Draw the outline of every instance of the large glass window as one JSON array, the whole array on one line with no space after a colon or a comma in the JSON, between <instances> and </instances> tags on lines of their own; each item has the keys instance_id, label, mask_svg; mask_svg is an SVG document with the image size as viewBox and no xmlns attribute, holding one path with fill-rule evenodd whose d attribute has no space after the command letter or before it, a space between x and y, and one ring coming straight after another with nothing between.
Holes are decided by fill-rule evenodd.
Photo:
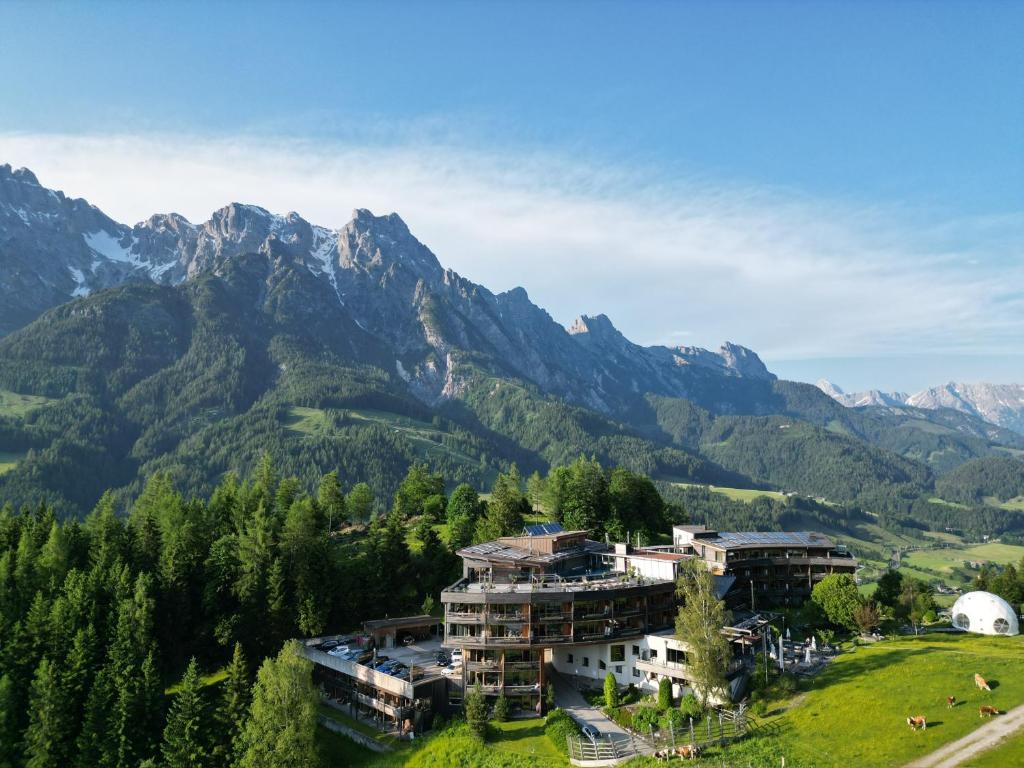
<instances>
[{"instance_id":1,"label":"large glass window","mask_svg":"<svg viewBox=\"0 0 1024 768\"><path fill-rule=\"evenodd\" d=\"M1010 625L1008 621L1004 618L997 618L993 624L994 631L1000 634L1004 634L1008 633Z\"/></svg>"},{"instance_id":2,"label":"large glass window","mask_svg":"<svg viewBox=\"0 0 1024 768\"><path fill-rule=\"evenodd\" d=\"M970 626L970 618L965 614L959 613L954 616L953 625L962 630L967 630Z\"/></svg>"},{"instance_id":3,"label":"large glass window","mask_svg":"<svg viewBox=\"0 0 1024 768\"><path fill-rule=\"evenodd\" d=\"M625 645L612 645L610 648L610 658L611 662L623 662L625 658Z\"/></svg>"}]
</instances>

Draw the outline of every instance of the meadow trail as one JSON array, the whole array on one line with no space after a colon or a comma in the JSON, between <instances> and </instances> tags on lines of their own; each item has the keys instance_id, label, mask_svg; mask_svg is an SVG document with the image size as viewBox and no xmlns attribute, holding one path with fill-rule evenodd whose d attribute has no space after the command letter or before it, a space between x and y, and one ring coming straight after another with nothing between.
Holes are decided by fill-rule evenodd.
<instances>
[{"instance_id":1,"label":"meadow trail","mask_svg":"<svg viewBox=\"0 0 1024 768\"><path fill-rule=\"evenodd\" d=\"M1024 727L1024 704L995 717L990 722L961 738L949 743L929 754L906 765L905 768L955 768L982 752L995 746L1003 739L1012 735Z\"/></svg>"}]
</instances>

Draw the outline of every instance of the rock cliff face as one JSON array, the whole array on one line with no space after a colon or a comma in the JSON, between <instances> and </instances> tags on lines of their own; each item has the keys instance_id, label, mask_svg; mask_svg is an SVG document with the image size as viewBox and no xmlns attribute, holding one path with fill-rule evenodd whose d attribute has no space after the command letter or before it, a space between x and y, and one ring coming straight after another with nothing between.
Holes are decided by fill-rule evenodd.
<instances>
[{"instance_id":1,"label":"rock cliff face","mask_svg":"<svg viewBox=\"0 0 1024 768\"><path fill-rule=\"evenodd\" d=\"M774 378L754 352L728 342L717 352L691 347L642 347L627 340L605 315L581 316L567 331L518 288L498 295L444 267L427 247L418 241L397 214L378 216L360 208L339 232L313 225L294 212L277 216L257 206L231 203L197 226L178 214L158 214L131 227L115 222L87 202L44 188L29 170L0 166L0 336L23 326L50 307L135 279L175 285L207 273L221 274L240 259L256 253L269 264L259 294L251 299L280 301L282 292L305 291L293 306L332 315L342 327L351 324L377 344L377 357L388 357L395 372L418 398L430 403L459 395L465 366L483 363L486 369L513 373L535 383L541 390L608 414L620 411L646 393L687 398L696 379L706 386L709 375L771 382ZM322 301L336 302L329 311ZM308 278L320 281L313 289Z\"/></svg>"}]
</instances>

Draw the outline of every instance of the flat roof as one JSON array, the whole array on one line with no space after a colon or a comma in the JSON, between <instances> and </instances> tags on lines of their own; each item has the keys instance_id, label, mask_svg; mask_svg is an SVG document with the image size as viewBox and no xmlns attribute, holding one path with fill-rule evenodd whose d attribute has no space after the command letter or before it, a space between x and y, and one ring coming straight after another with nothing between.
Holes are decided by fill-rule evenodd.
<instances>
[{"instance_id":1,"label":"flat roof","mask_svg":"<svg viewBox=\"0 0 1024 768\"><path fill-rule=\"evenodd\" d=\"M827 547L833 547L833 542L829 537L819 532L807 531L793 532L771 531L761 532L716 532L713 536L695 538L695 542L725 549L766 546Z\"/></svg>"},{"instance_id":2,"label":"flat roof","mask_svg":"<svg viewBox=\"0 0 1024 768\"><path fill-rule=\"evenodd\" d=\"M391 618L363 621L363 627L368 633L377 630L391 628L403 628L427 626L433 626L442 622L439 618L429 615L424 614L415 616Z\"/></svg>"},{"instance_id":3,"label":"flat roof","mask_svg":"<svg viewBox=\"0 0 1024 768\"><path fill-rule=\"evenodd\" d=\"M634 558L638 557L677 562L682 560L691 559L689 555L678 553L639 549L632 552L625 556Z\"/></svg>"},{"instance_id":4,"label":"flat roof","mask_svg":"<svg viewBox=\"0 0 1024 768\"><path fill-rule=\"evenodd\" d=\"M554 553L539 552L511 545L501 541L492 541L471 545L458 550L457 554L463 558L491 560L506 560L516 562L531 562L539 564L549 564L583 554L605 550L608 546L598 541L585 540L582 545L570 548Z\"/></svg>"}]
</instances>

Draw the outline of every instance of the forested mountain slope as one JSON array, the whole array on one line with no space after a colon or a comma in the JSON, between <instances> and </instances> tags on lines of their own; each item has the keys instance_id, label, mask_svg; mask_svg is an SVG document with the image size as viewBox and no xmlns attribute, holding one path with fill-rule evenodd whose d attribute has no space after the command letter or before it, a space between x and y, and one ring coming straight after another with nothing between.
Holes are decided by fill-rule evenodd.
<instances>
[{"instance_id":1,"label":"forested mountain slope","mask_svg":"<svg viewBox=\"0 0 1024 768\"><path fill-rule=\"evenodd\" d=\"M452 479L483 486L514 462L524 474L587 455L662 479L775 488L907 514L916 499L933 493L934 476L972 459L1024 448L1024 438L953 410L846 409L812 386L777 380L752 351L727 343L717 353L690 347L642 347L627 340L605 316L581 317L566 330L518 289L496 294L443 267L396 214L379 217L361 209L337 232L311 224L295 213L278 216L254 205L230 204L197 226L174 214L155 216L132 227L116 223L85 202L42 187L33 174L4 167L0 171L0 266L15 268L21 282L0 284L4 331L0 344L0 501L32 505L45 496L62 514L82 514L108 486L125 498L138 494L143 478L166 469L187 493L207 493L226 471L249 472L263 450L305 481L332 469L367 480L386 496L413 460L425 460ZM26 309L30 282L57 287Z\"/></svg>"}]
</instances>

